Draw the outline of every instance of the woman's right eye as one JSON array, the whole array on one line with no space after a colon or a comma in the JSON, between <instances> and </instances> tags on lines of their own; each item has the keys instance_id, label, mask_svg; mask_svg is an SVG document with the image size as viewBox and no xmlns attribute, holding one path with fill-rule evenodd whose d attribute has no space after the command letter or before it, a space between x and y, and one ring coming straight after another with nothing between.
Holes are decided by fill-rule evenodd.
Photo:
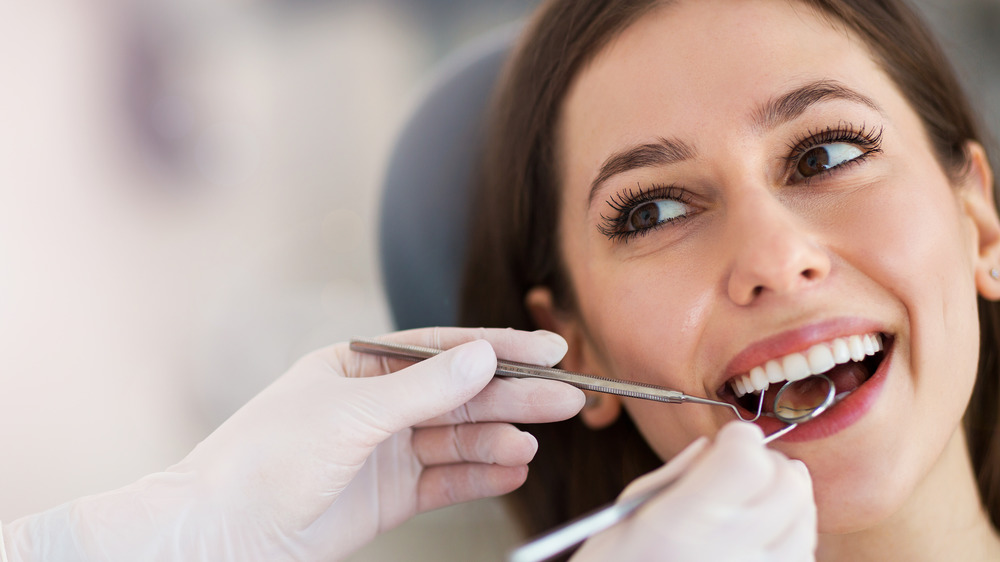
<instances>
[{"instance_id":1,"label":"woman's right eye","mask_svg":"<svg viewBox=\"0 0 1000 562\"><path fill-rule=\"evenodd\" d=\"M633 209L629 214L626 224L628 231L639 231L651 228L663 223L682 217L688 213L688 206L680 201L669 199L662 199L644 203Z\"/></svg>"},{"instance_id":2,"label":"woman's right eye","mask_svg":"<svg viewBox=\"0 0 1000 562\"><path fill-rule=\"evenodd\" d=\"M634 237L650 233L667 223L685 219L695 212L697 208L690 204L687 191L674 185L665 186L655 185L647 190L641 188L629 189L611 196L608 202L609 207L615 212L611 215L601 215L602 222L598 227L599 231L614 242L626 243Z\"/></svg>"}]
</instances>

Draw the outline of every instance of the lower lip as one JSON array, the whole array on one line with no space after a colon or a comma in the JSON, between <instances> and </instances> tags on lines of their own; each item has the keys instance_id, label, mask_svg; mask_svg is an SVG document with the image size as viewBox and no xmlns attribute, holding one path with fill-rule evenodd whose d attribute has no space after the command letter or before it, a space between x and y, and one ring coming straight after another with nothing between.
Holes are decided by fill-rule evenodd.
<instances>
[{"instance_id":1,"label":"lower lip","mask_svg":"<svg viewBox=\"0 0 1000 562\"><path fill-rule=\"evenodd\" d=\"M803 423L777 441L783 442L802 442L825 438L833 435L855 423L871 409L884 388L892 359L892 348L889 348L877 371L862 385L843 399L833 405L826 411L813 420ZM767 436L787 426L784 422L772 417L761 417L756 423Z\"/></svg>"}]
</instances>

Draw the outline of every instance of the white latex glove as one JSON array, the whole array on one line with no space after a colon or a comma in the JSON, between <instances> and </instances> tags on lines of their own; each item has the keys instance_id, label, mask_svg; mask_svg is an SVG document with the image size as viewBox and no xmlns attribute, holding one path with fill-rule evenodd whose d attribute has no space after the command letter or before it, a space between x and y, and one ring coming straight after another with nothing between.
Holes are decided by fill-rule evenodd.
<instances>
[{"instance_id":1,"label":"white latex glove","mask_svg":"<svg viewBox=\"0 0 1000 562\"><path fill-rule=\"evenodd\" d=\"M585 402L581 391L554 381L492 378L497 357L541 365L554 365L566 351L566 342L552 333L509 330L429 329L392 334L387 340L452 350L418 364L353 353L345 343L308 355L219 427L180 463L120 490L77 500L38 515L18 519L3 528L9 562L98 560L217 561L331 560L344 557L380 533L420 512L468 500L506 493L522 485L538 442L506 422L550 422L574 416Z\"/></svg>"},{"instance_id":2,"label":"white latex glove","mask_svg":"<svg viewBox=\"0 0 1000 562\"><path fill-rule=\"evenodd\" d=\"M697 440L663 467L635 481L622 494L622 499L639 494L681 474L677 481L622 523L589 539L573 557L574 562L617 560L721 561L796 562L814 560L817 537L817 523L810 476L803 462L789 459L779 452L766 448L762 443L763 434L757 425L733 421L722 429L711 444L704 438Z\"/></svg>"}]
</instances>

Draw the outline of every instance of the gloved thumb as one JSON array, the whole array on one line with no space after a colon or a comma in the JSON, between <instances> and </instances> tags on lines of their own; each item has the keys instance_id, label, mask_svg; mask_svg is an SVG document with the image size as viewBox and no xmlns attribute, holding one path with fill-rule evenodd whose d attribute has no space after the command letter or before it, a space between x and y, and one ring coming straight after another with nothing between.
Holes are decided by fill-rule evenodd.
<instances>
[{"instance_id":1,"label":"gloved thumb","mask_svg":"<svg viewBox=\"0 0 1000 562\"><path fill-rule=\"evenodd\" d=\"M490 343L484 340L478 340L454 347L436 356L395 372L380 376L355 379L347 379L356 387L352 393L352 403L360 415L365 416L371 425L391 434L460 407L481 391L490 381L496 369L497 357Z\"/></svg>"}]
</instances>

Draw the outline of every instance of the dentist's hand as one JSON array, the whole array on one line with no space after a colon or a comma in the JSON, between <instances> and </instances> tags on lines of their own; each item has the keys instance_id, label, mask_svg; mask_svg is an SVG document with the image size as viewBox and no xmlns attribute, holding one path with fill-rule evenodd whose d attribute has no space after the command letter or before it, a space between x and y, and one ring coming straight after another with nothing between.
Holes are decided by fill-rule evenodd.
<instances>
[{"instance_id":1,"label":"dentist's hand","mask_svg":"<svg viewBox=\"0 0 1000 562\"><path fill-rule=\"evenodd\" d=\"M115 492L83 498L47 512L14 521L3 528L9 561L48 560L330 560L344 557L377 535L418 513L459 502L506 493L522 485L537 445L535 439L506 422L549 422L573 417L585 402L581 391L554 381L492 378L498 355L506 359L553 366L566 351L566 343L555 334L509 330L429 329L392 334L387 340L450 350L418 364L355 353L344 343L307 356L225 422L177 465Z\"/></svg>"},{"instance_id":2,"label":"dentist's hand","mask_svg":"<svg viewBox=\"0 0 1000 562\"><path fill-rule=\"evenodd\" d=\"M589 539L573 558L574 562L610 560L669 560L673 562L713 560L723 561L796 562L813 560L817 541L816 512L808 470L801 461L792 460L762 444L763 434L756 425L733 421L723 428L711 444L704 438L697 441L663 467L635 481L622 494L623 499L641 493L680 475L676 482L637 511L630 519Z\"/></svg>"}]
</instances>

